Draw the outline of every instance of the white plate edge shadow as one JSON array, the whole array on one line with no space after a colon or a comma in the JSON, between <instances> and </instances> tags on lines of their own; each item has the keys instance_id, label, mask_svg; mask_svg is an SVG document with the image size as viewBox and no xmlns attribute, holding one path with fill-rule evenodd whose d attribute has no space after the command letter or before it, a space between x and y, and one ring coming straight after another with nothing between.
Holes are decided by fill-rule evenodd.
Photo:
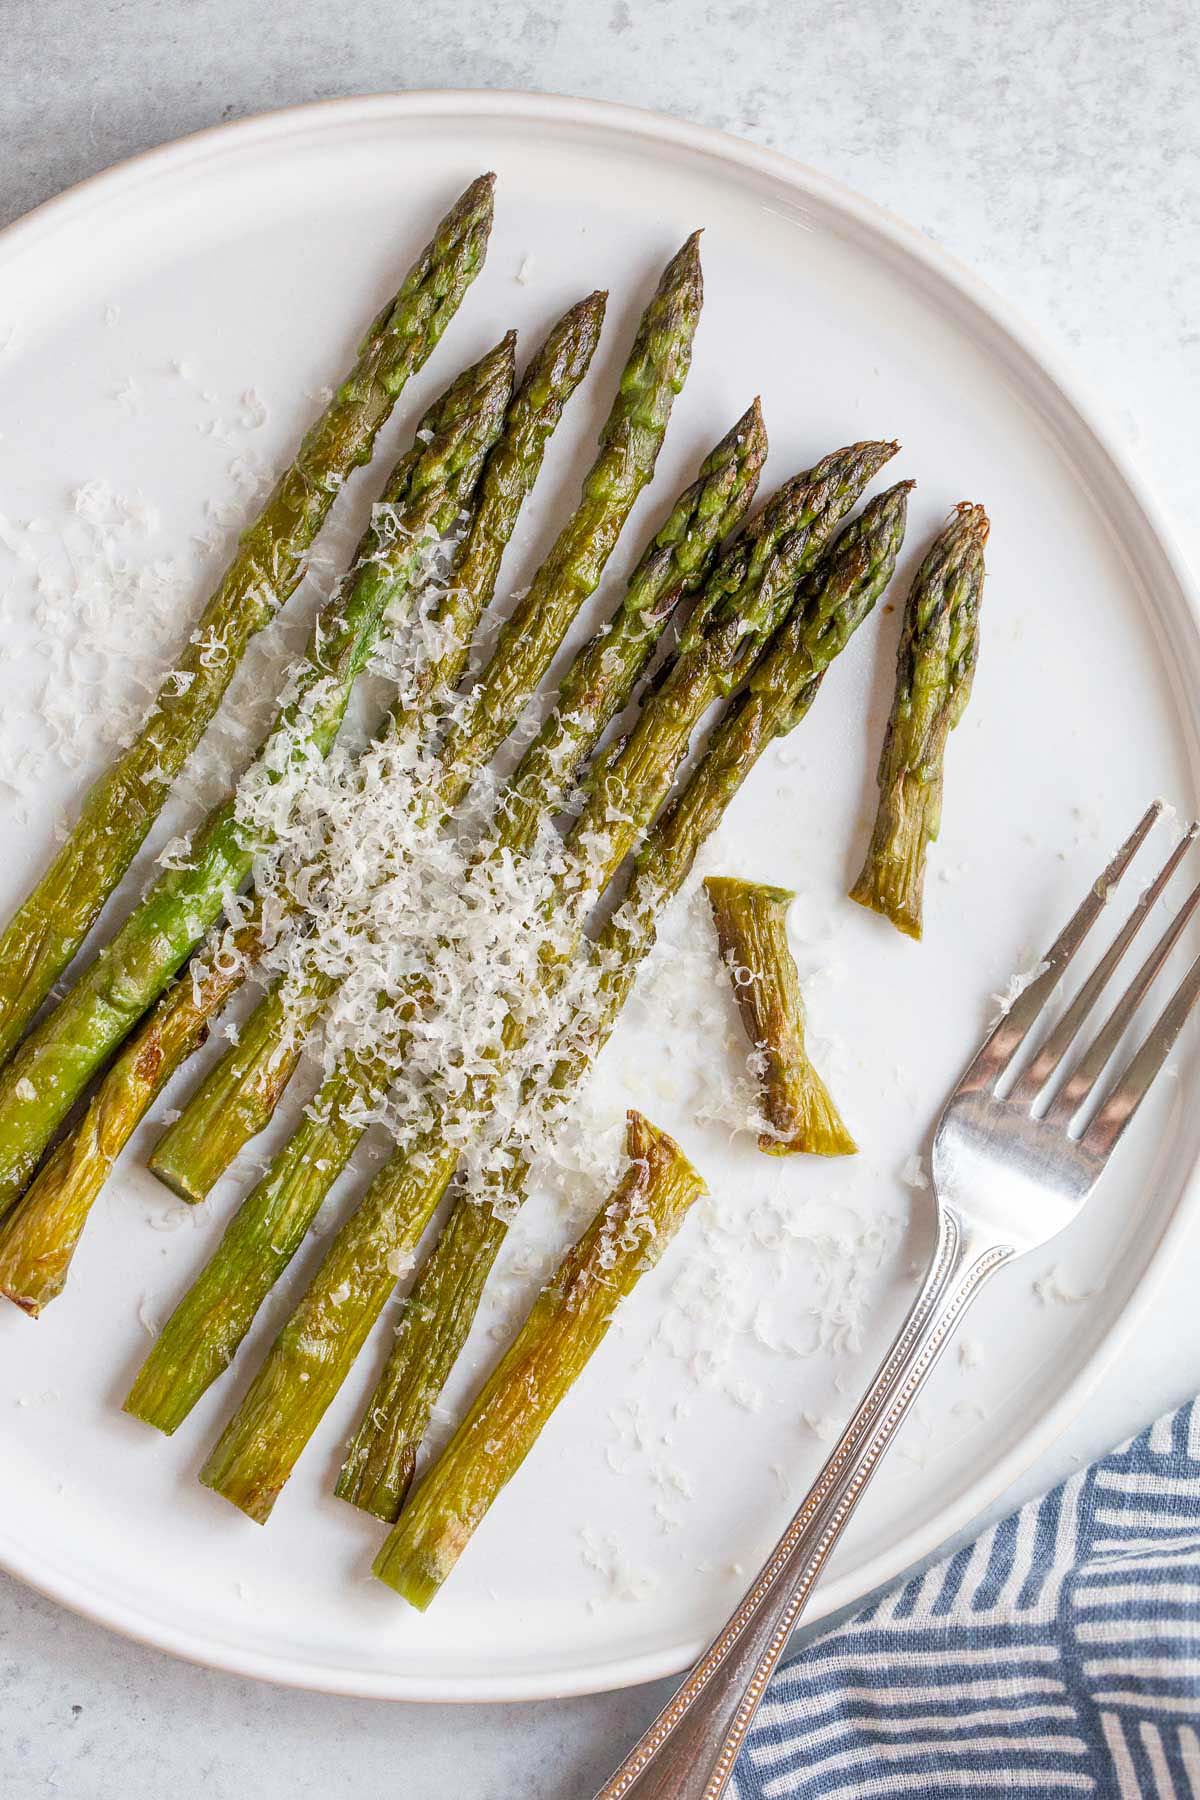
<instances>
[{"instance_id":1,"label":"white plate edge shadow","mask_svg":"<svg viewBox=\"0 0 1200 1800\"><path fill-rule=\"evenodd\" d=\"M767 176L848 221L956 303L968 330L987 332L1019 360L1022 389L1055 424L1065 423L1125 515L1123 536L1134 534L1159 563L1146 586L1174 590L1176 618L1160 621L1173 631L1181 610L1200 633L1200 592L1158 502L1131 457L1102 422L1102 410L1053 348L986 283L920 232L843 184L785 155L714 129L624 104L513 90L443 90L324 99L215 126L148 150L80 182L0 231L0 260L22 253L108 197L124 199L143 181L170 178L210 157L258 141L399 116L538 122L603 131ZM704 1647L699 1640L562 1672L547 1669L517 1675L420 1678L383 1671L378 1674L248 1652L227 1640L180 1633L136 1608L119 1609L72 1573L49 1571L0 1536L0 1567L94 1623L203 1666L288 1686L353 1697L435 1702L520 1701L578 1696L630 1686L681 1672ZM1146 1260L1143 1275L1078 1373L1022 1439L928 1523L846 1576L832 1575L822 1583L807 1621L838 1611L927 1558L997 1500L1069 1426L1151 1303L1173 1251L1191 1225L1200 1195L1200 1173L1194 1167Z\"/></svg>"}]
</instances>

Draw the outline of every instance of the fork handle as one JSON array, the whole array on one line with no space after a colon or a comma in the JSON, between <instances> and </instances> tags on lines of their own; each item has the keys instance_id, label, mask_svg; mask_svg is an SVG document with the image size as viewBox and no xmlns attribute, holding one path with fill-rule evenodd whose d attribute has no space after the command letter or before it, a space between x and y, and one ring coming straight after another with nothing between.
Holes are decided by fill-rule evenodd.
<instances>
[{"instance_id":1,"label":"fork handle","mask_svg":"<svg viewBox=\"0 0 1200 1800\"><path fill-rule=\"evenodd\" d=\"M737 1610L690 1671L683 1684L594 1800L720 1800L770 1677L828 1559L874 1471L956 1327L985 1280L1015 1254L1008 1246L976 1251L965 1240L957 1216L945 1208L930 1269L914 1303L857 1410L800 1507Z\"/></svg>"}]
</instances>

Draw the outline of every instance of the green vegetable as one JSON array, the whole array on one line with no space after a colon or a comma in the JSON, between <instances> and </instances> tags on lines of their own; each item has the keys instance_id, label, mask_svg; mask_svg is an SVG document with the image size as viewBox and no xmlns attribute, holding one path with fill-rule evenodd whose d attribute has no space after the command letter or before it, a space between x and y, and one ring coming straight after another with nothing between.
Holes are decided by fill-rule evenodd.
<instances>
[{"instance_id":1,"label":"green vegetable","mask_svg":"<svg viewBox=\"0 0 1200 1800\"><path fill-rule=\"evenodd\" d=\"M922 933L922 907L927 846L938 837L942 806L944 754L949 733L959 722L969 699L978 656L979 615L984 579L984 554L990 524L983 507L963 502L934 543L919 570L907 603L898 654L896 691L878 771L879 806L864 866L849 897L890 919L901 932L918 940Z\"/></svg>"},{"instance_id":2,"label":"green vegetable","mask_svg":"<svg viewBox=\"0 0 1200 1800\"><path fill-rule=\"evenodd\" d=\"M375 1559L374 1573L417 1609L424 1610L452 1570L495 1498L521 1467L545 1425L606 1336L616 1307L632 1292L642 1274L658 1262L694 1200L706 1190L703 1181L675 1143L634 1110L627 1115L627 1174L540 1292L516 1338L469 1407L449 1444L424 1478L412 1502Z\"/></svg>"},{"instance_id":3,"label":"green vegetable","mask_svg":"<svg viewBox=\"0 0 1200 1800\"><path fill-rule=\"evenodd\" d=\"M90 789L77 824L45 874L19 907L0 937L0 1063L7 1060L56 980L72 960L164 805L172 783L210 723L250 640L287 600L303 574L305 556L348 473L369 461L377 434L410 377L423 366L484 262L492 220L494 175L473 182L442 222L395 295L374 321L361 343L354 366L305 436L289 469L280 478L207 605L180 660L162 686L135 740Z\"/></svg>"},{"instance_id":4,"label":"green vegetable","mask_svg":"<svg viewBox=\"0 0 1200 1800\"><path fill-rule=\"evenodd\" d=\"M192 836L185 853L153 882L120 929L54 1011L30 1034L0 1077L0 1218L18 1199L47 1144L85 1086L158 996L249 874L257 851L265 847L239 819L237 790L216 806ZM354 570L322 609L272 728L251 770L251 778L269 783L327 753L335 738L355 680L365 664L389 607L410 587L429 539L448 530L473 491L485 453L498 434L512 389L514 340L512 335L457 380L425 415L417 441L396 467L356 556Z\"/></svg>"},{"instance_id":5,"label":"green vegetable","mask_svg":"<svg viewBox=\"0 0 1200 1800\"><path fill-rule=\"evenodd\" d=\"M606 758L568 841L585 848L586 882L601 892L668 791L693 726L714 698L751 672L755 639L759 650L796 598L796 585L832 528L816 507L817 494L836 519L894 447L877 445L844 452L818 465L819 476L788 484L722 560L685 631L679 656L646 704L623 749ZM453 1176L458 1154L454 1121L444 1118L382 1165L357 1211L347 1220L203 1470L201 1478L255 1518L263 1520L394 1287L395 1272L430 1218ZM831 620L809 632L804 651L814 656L837 629ZM511 1020L504 1053L510 1060L520 1048L519 1029ZM471 1115L486 1116L488 1093L470 1093ZM567 972L557 959L544 970L548 989ZM583 915L575 914L576 937L582 934Z\"/></svg>"},{"instance_id":6,"label":"green vegetable","mask_svg":"<svg viewBox=\"0 0 1200 1800\"><path fill-rule=\"evenodd\" d=\"M794 608L749 679L745 690L718 723L700 762L645 843L627 899L601 931L591 953L601 1000L590 1042L558 1063L549 1084L565 1109L606 1040L655 941L657 919L688 877L698 853L767 746L799 725L815 698L827 667L871 609L891 578L904 534L909 482L903 482L870 502L844 532L801 590L803 603ZM391 1353L349 1449L336 1489L342 1497L390 1522L400 1515L429 1417L468 1334L507 1226L492 1206L457 1202L410 1294ZM529 1173L518 1154L497 1198L508 1217L523 1199Z\"/></svg>"},{"instance_id":7,"label":"green vegetable","mask_svg":"<svg viewBox=\"0 0 1200 1800\"><path fill-rule=\"evenodd\" d=\"M705 578L724 533L748 508L766 451L765 432L755 407L707 458L695 483L685 491L632 574L622 603L607 627L580 650L564 678L555 712L527 751L510 784L500 822L498 850L524 854L531 848L542 818L557 811L576 758L587 757L626 702L678 600ZM363 1133L355 1123L362 1095L386 1079L386 1071L359 1064L335 1073L232 1220L215 1254L167 1323L137 1377L126 1403L126 1410L167 1432L173 1431L232 1358L259 1305L303 1239L321 1203ZM590 722L584 737L580 723L586 705Z\"/></svg>"},{"instance_id":8,"label":"green vegetable","mask_svg":"<svg viewBox=\"0 0 1200 1800\"><path fill-rule=\"evenodd\" d=\"M596 587L635 500L652 474L674 400L686 379L702 298L698 234L689 239L667 266L641 321L577 508L500 633L486 672L472 691L466 711L448 732L441 756L442 776L436 803L447 814L465 797L473 778L509 734L550 665L582 605ZM278 998L262 1003L271 1012L252 1033L244 1055L235 1049L213 1073L151 1165L184 1198L199 1199L253 1134L264 1127L299 1058L302 1039ZM315 975L307 992L294 997L289 1009L304 1028L316 1021L330 997L331 986Z\"/></svg>"},{"instance_id":9,"label":"green vegetable","mask_svg":"<svg viewBox=\"0 0 1200 1800\"><path fill-rule=\"evenodd\" d=\"M705 883L721 953L732 982L737 1003L756 1062L765 1128L758 1140L760 1149L773 1156L804 1152L828 1156L853 1154L857 1148L805 1050L803 1005L798 974L787 939L786 914L794 895L788 890L731 878L709 877Z\"/></svg>"}]
</instances>

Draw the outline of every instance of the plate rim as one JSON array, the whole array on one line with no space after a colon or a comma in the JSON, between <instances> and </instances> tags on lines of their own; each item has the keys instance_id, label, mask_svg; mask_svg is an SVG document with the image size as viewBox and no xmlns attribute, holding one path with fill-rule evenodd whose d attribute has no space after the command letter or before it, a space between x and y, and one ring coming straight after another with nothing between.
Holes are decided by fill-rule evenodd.
<instances>
[{"instance_id":1,"label":"plate rim","mask_svg":"<svg viewBox=\"0 0 1200 1800\"><path fill-rule=\"evenodd\" d=\"M504 120L598 129L663 150L706 155L722 166L777 179L786 187L854 225L928 278L1020 354L1109 468L1109 476L1130 503L1131 513L1200 634L1200 590L1163 507L1129 451L1105 421L1104 408L1059 350L967 265L897 215L799 159L714 128L625 103L516 89L446 88L329 98L282 107L208 127L133 155L67 188L0 230L0 260L25 252L111 196L125 201L140 184L178 174L217 151L337 125L398 116ZM510 1702L574 1697L632 1686L681 1672L704 1646L697 1640L557 1671L548 1667L527 1673L422 1677L386 1671L376 1673L247 1649L188 1630L92 1591L85 1577L37 1567L37 1561L0 1531L0 1567L59 1604L127 1638L209 1668L294 1688L353 1697L440 1703ZM988 1509L1071 1424L1154 1298L1172 1254L1194 1222L1200 1199L1200 1167L1194 1162L1137 1282L1072 1380L1020 1441L935 1516L849 1575L827 1578L806 1624L843 1609L926 1559Z\"/></svg>"}]
</instances>

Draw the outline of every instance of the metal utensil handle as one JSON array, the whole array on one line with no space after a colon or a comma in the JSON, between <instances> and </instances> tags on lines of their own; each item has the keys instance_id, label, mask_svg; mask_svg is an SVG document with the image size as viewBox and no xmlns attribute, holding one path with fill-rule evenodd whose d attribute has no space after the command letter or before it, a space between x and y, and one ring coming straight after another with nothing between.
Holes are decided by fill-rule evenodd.
<instances>
[{"instance_id":1,"label":"metal utensil handle","mask_svg":"<svg viewBox=\"0 0 1200 1800\"><path fill-rule=\"evenodd\" d=\"M863 1400L802 1505L729 1622L709 1646L670 1701L594 1800L720 1800L768 1681L824 1567L866 1485L953 1332L984 1280L1013 1255L1006 1246L969 1256L952 1213L943 1217L930 1273Z\"/></svg>"}]
</instances>

